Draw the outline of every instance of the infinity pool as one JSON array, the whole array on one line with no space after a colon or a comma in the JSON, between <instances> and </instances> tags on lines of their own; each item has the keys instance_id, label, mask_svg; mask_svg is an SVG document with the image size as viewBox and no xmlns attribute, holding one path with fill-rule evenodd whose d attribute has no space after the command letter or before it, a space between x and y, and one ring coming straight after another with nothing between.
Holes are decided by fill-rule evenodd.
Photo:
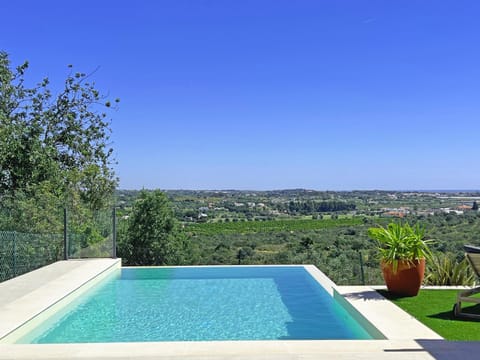
<instances>
[{"instance_id":1,"label":"infinity pool","mask_svg":"<svg viewBox=\"0 0 480 360\"><path fill-rule=\"evenodd\" d=\"M373 338L310 274L303 266L270 266L248 267L221 267L123 268L91 289L83 296L77 299L19 340L20 343L61 343L187 341L234 340L365 339Z\"/></svg>"}]
</instances>

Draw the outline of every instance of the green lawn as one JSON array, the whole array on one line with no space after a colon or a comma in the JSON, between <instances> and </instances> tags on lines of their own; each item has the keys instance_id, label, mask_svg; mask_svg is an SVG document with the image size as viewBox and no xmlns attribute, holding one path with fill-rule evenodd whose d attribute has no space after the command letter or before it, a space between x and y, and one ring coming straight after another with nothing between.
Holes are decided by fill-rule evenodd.
<instances>
[{"instance_id":1,"label":"green lawn","mask_svg":"<svg viewBox=\"0 0 480 360\"><path fill-rule=\"evenodd\" d=\"M417 297L393 297L386 291L378 291L385 297L426 325L443 337L448 340L471 340L480 341L480 320L454 318L452 310L456 300L458 290L421 290ZM480 314L480 305L476 305L469 303L463 303L463 308L469 312Z\"/></svg>"}]
</instances>

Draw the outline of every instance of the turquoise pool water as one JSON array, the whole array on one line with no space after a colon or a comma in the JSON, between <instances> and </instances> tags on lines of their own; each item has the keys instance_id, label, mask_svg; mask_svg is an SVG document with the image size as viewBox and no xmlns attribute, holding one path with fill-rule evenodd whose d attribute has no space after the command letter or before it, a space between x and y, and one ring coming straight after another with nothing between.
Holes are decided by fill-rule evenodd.
<instances>
[{"instance_id":1,"label":"turquoise pool water","mask_svg":"<svg viewBox=\"0 0 480 360\"><path fill-rule=\"evenodd\" d=\"M323 288L302 266L295 267L209 267L175 268L122 268L118 273L94 287L87 294L53 317L22 339L21 343L64 343L109 342L172 341L231 340L353 339L369 339L373 338Z\"/></svg>"}]
</instances>

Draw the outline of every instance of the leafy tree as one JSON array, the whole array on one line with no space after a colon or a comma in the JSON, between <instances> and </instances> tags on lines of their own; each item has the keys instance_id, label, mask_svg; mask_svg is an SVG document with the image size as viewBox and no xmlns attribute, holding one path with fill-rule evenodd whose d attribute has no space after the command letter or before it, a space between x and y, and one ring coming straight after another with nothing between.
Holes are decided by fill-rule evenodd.
<instances>
[{"instance_id":1,"label":"leafy tree","mask_svg":"<svg viewBox=\"0 0 480 360\"><path fill-rule=\"evenodd\" d=\"M47 77L31 88L25 85L25 73L28 68L28 61L12 70L8 55L4 52L0 52L0 196L15 198L20 194L28 197L36 194L40 187L54 189L53 194L58 198L71 203L78 198L91 209L98 209L110 199L116 184L116 180L112 167L112 150L109 143L110 125L105 112L98 110L111 107L111 103L94 87L94 83L89 81L90 75L71 71L68 75L60 92L54 95L50 89L50 83Z\"/></svg>"},{"instance_id":2,"label":"leafy tree","mask_svg":"<svg viewBox=\"0 0 480 360\"><path fill-rule=\"evenodd\" d=\"M188 242L184 236L179 230L179 227L167 197L163 192L156 190L154 191L142 191L132 210L125 236L120 240L118 252L119 256L123 258L126 264L131 265L174 265L183 263L187 260L191 262L191 259L187 259L189 252Z\"/></svg>"},{"instance_id":3,"label":"leafy tree","mask_svg":"<svg viewBox=\"0 0 480 360\"><path fill-rule=\"evenodd\" d=\"M248 256L247 251L243 248L239 248L236 257L238 261L238 265L240 265L242 261L243 260Z\"/></svg>"},{"instance_id":4,"label":"leafy tree","mask_svg":"<svg viewBox=\"0 0 480 360\"><path fill-rule=\"evenodd\" d=\"M314 244L313 239L312 241L311 237L306 236L301 239L300 243L302 251L307 251L312 249Z\"/></svg>"},{"instance_id":5,"label":"leafy tree","mask_svg":"<svg viewBox=\"0 0 480 360\"><path fill-rule=\"evenodd\" d=\"M478 211L479 207L477 201L474 201L472 206L472 210L477 211Z\"/></svg>"}]
</instances>

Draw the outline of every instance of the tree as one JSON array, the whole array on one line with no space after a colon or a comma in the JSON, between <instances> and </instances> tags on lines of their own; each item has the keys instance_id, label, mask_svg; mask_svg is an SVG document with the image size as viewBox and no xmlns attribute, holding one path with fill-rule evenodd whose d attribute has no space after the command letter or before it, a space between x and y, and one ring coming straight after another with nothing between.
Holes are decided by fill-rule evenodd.
<instances>
[{"instance_id":1,"label":"tree","mask_svg":"<svg viewBox=\"0 0 480 360\"><path fill-rule=\"evenodd\" d=\"M301 250L304 251L308 251L312 249L314 244L313 240L310 237L306 236L304 238L303 236L300 242Z\"/></svg>"},{"instance_id":2,"label":"tree","mask_svg":"<svg viewBox=\"0 0 480 360\"><path fill-rule=\"evenodd\" d=\"M239 248L236 257L238 261L238 265L240 265L242 261L243 260L247 257L247 253L244 248Z\"/></svg>"},{"instance_id":3,"label":"tree","mask_svg":"<svg viewBox=\"0 0 480 360\"><path fill-rule=\"evenodd\" d=\"M94 87L94 83L89 81L90 75L70 70L62 89L56 96L51 92L49 79L45 78L34 87L25 86L25 73L28 68L28 61L12 70L8 56L5 52L0 52L0 197L16 198L20 194L27 196L35 195L39 187L54 189L54 194L65 202L79 199L93 210L102 207L112 196L117 181L111 166L113 162L111 149L109 143L110 125L105 112L98 110L111 107L111 103Z\"/></svg>"},{"instance_id":4,"label":"tree","mask_svg":"<svg viewBox=\"0 0 480 360\"><path fill-rule=\"evenodd\" d=\"M174 265L184 263L189 253L188 243L184 235L179 231L179 227L167 197L164 193L158 190L152 191L148 191L142 190L134 205L129 219L126 234L119 244L119 256L123 258L126 264L131 265Z\"/></svg>"},{"instance_id":5,"label":"tree","mask_svg":"<svg viewBox=\"0 0 480 360\"><path fill-rule=\"evenodd\" d=\"M479 207L477 202L475 201L474 201L472 206L472 210L477 211L478 211Z\"/></svg>"}]
</instances>

